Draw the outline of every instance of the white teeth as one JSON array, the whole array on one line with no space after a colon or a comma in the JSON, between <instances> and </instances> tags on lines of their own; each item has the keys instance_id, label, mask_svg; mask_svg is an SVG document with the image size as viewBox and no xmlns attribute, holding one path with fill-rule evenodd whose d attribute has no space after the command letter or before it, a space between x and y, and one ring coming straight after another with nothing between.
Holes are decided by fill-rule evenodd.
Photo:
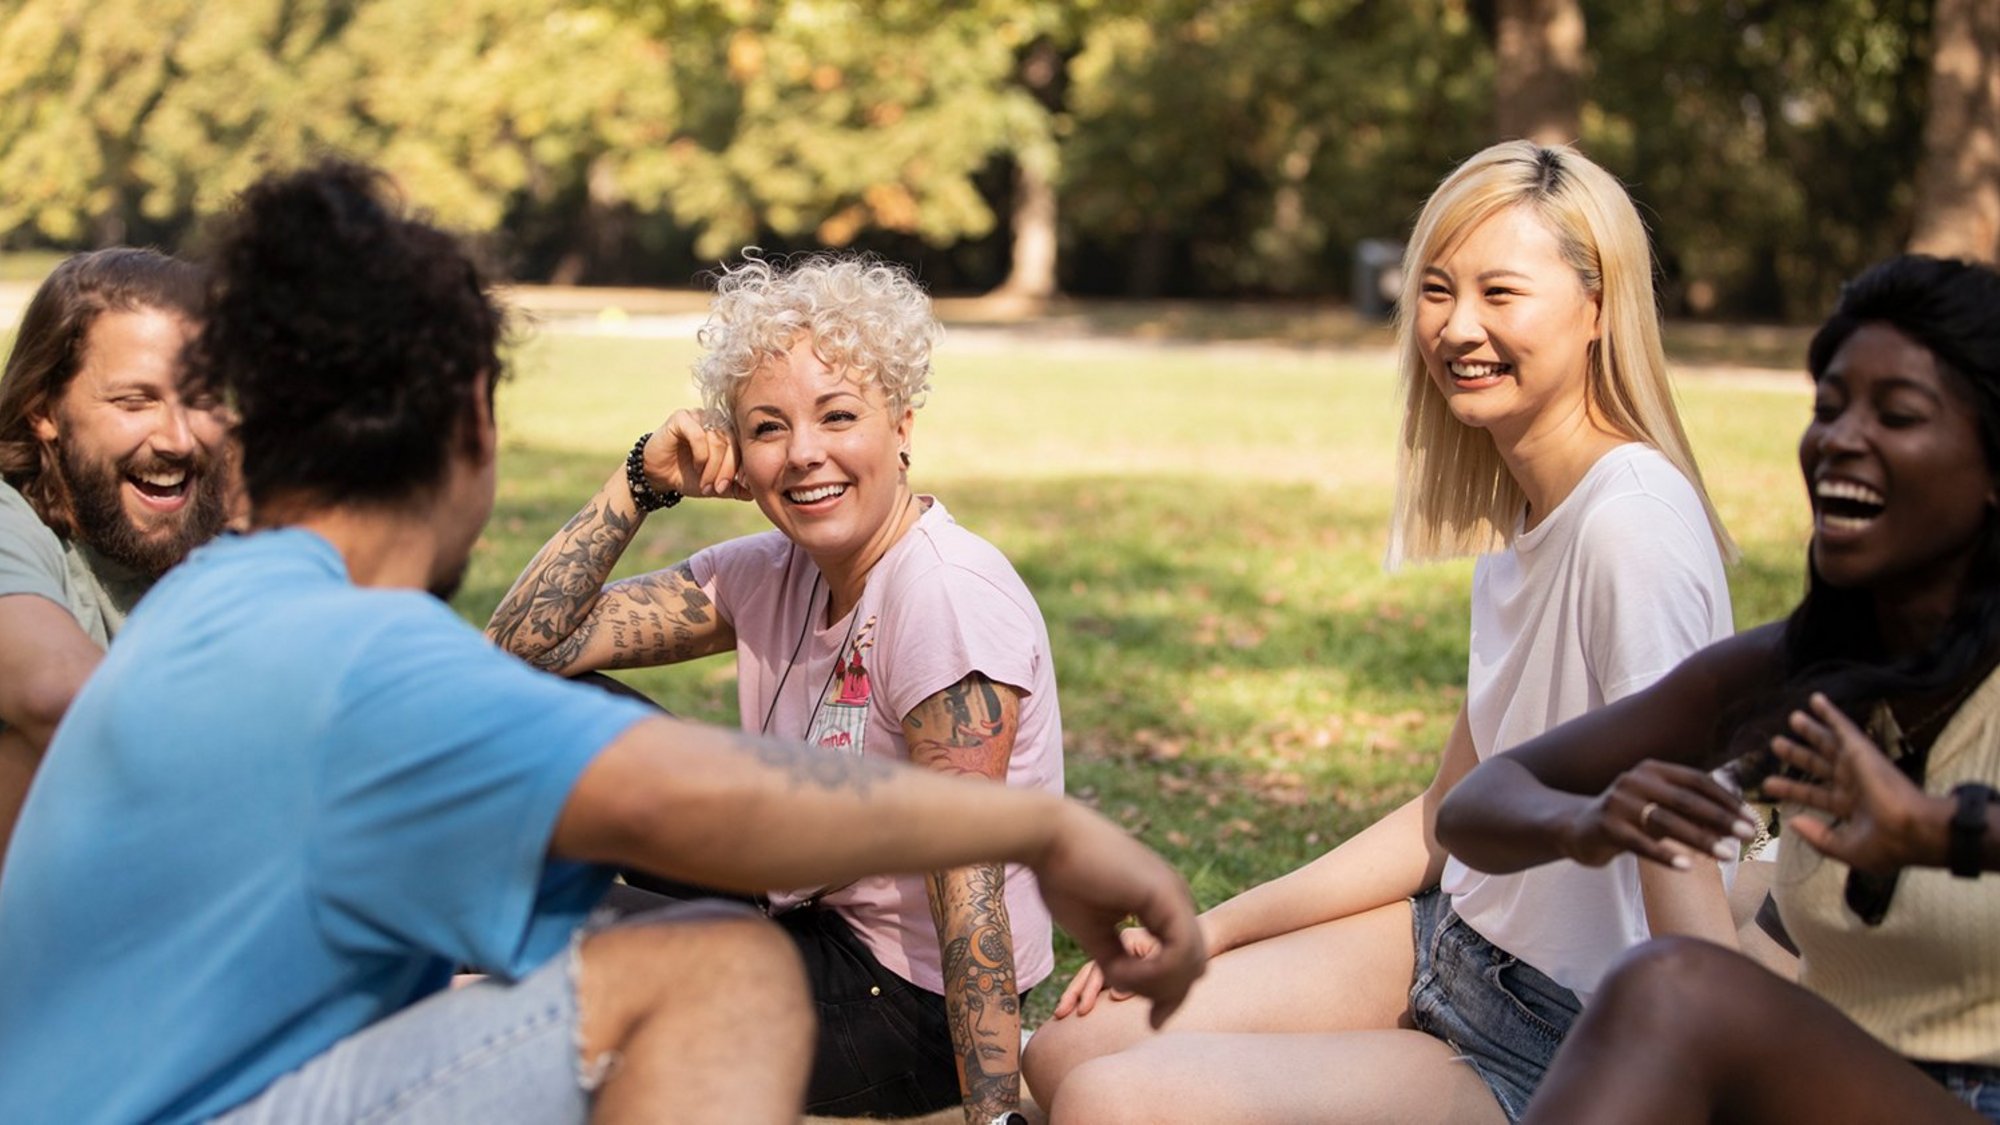
<instances>
[{"instance_id":1,"label":"white teeth","mask_svg":"<svg viewBox=\"0 0 2000 1125\"><path fill-rule=\"evenodd\" d=\"M1886 498L1876 490L1854 482L1842 480L1822 480L1815 483L1815 496L1824 499L1838 499L1882 506L1886 504Z\"/></svg>"},{"instance_id":2,"label":"white teeth","mask_svg":"<svg viewBox=\"0 0 2000 1125\"><path fill-rule=\"evenodd\" d=\"M1861 518L1821 513L1818 520L1827 530L1842 531L1858 531L1875 522L1873 517Z\"/></svg>"},{"instance_id":3,"label":"white teeth","mask_svg":"<svg viewBox=\"0 0 2000 1125\"><path fill-rule=\"evenodd\" d=\"M187 474L184 470L143 472L134 474L135 478L156 488L176 488L185 482Z\"/></svg>"},{"instance_id":4,"label":"white teeth","mask_svg":"<svg viewBox=\"0 0 2000 1125\"><path fill-rule=\"evenodd\" d=\"M787 490L786 498L795 503L811 503L844 493L845 485L825 485L814 488L801 490Z\"/></svg>"},{"instance_id":5,"label":"white teeth","mask_svg":"<svg viewBox=\"0 0 2000 1125\"><path fill-rule=\"evenodd\" d=\"M1503 374L1509 370L1509 366L1501 363L1453 361L1448 364L1451 374L1457 379L1482 379Z\"/></svg>"}]
</instances>

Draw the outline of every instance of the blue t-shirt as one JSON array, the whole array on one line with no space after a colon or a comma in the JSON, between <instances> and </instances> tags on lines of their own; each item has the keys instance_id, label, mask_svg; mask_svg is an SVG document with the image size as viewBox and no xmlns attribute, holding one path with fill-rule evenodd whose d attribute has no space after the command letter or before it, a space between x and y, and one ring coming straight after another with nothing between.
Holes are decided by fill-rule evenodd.
<instances>
[{"instance_id":1,"label":"blue t-shirt","mask_svg":"<svg viewBox=\"0 0 2000 1125\"><path fill-rule=\"evenodd\" d=\"M601 749L648 712L638 704L547 676L496 650L432 596L351 585L341 558L321 537L296 529L226 539L201 550L153 589L69 711L31 789L0 884L0 1120L68 1123L198 1120L238 1104L340 1040L445 986L455 962L518 977L557 953L609 884L608 869L550 859L546 849L558 815L582 770Z\"/></svg>"}]
</instances>

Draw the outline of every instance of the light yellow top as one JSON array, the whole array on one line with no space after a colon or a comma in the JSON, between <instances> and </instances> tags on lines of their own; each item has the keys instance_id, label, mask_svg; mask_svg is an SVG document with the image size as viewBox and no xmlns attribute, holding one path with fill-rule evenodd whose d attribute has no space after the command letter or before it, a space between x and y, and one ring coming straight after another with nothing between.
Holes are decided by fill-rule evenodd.
<instances>
[{"instance_id":1,"label":"light yellow top","mask_svg":"<svg viewBox=\"0 0 2000 1125\"><path fill-rule=\"evenodd\" d=\"M1925 1060L2000 1066L2000 873L1968 881L1939 868L1904 869L1882 924L1870 928L1849 910L1842 897L1849 866L1820 854L1794 835L1781 847L1774 894L1787 929L1801 950L1800 981L1902 1056ZM1940 733L1926 769L1924 790L1940 796L1966 780L2000 785L2000 671L1993 673L1971 694ZM1786 816L1821 815L1788 805Z\"/></svg>"}]
</instances>

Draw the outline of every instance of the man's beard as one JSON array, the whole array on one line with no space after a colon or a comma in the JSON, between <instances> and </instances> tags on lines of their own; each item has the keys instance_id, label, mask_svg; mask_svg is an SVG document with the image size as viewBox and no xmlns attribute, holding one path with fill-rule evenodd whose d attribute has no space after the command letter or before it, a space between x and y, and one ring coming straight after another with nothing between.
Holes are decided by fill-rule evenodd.
<instances>
[{"instance_id":1,"label":"man's beard","mask_svg":"<svg viewBox=\"0 0 2000 1125\"><path fill-rule=\"evenodd\" d=\"M227 522L223 470L218 458L200 453L183 461L134 456L121 463L83 461L70 447L59 448L59 470L70 497L79 538L107 558L141 574L156 578L184 559L191 550L217 535ZM186 466L188 502L178 513L162 517L162 524L149 534L137 527L124 508L122 491L126 474Z\"/></svg>"},{"instance_id":2,"label":"man's beard","mask_svg":"<svg viewBox=\"0 0 2000 1125\"><path fill-rule=\"evenodd\" d=\"M453 571L430 584L426 591L441 601L449 604L459 591L466 576L468 565L462 564Z\"/></svg>"}]
</instances>

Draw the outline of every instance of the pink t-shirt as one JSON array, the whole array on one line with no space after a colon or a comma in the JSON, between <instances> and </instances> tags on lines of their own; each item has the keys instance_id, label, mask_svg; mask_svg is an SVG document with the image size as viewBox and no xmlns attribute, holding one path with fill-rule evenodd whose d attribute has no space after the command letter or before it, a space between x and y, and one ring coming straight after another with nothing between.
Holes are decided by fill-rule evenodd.
<instances>
[{"instance_id":1,"label":"pink t-shirt","mask_svg":"<svg viewBox=\"0 0 2000 1125\"><path fill-rule=\"evenodd\" d=\"M854 610L830 626L825 623L827 588L815 564L776 530L726 542L693 555L692 573L736 633L740 712L744 729L807 742L827 750L908 760L901 721L921 702L976 671L1023 693L1006 784L1061 793L1063 785L1061 722L1048 636L1038 606L1005 557L983 539L959 527L936 499L922 496L928 510L876 565ZM838 910L882 964L922 988L942 993L941 957L923 875L871 876L828 894L822 901ZM1045 979L1053 969L1050 917L1026 868L1007 867L1006 890L1018 988L1025 989ZM806 897L804 892L772 895L776 905Z\"/></svg>"}]
</instances>

